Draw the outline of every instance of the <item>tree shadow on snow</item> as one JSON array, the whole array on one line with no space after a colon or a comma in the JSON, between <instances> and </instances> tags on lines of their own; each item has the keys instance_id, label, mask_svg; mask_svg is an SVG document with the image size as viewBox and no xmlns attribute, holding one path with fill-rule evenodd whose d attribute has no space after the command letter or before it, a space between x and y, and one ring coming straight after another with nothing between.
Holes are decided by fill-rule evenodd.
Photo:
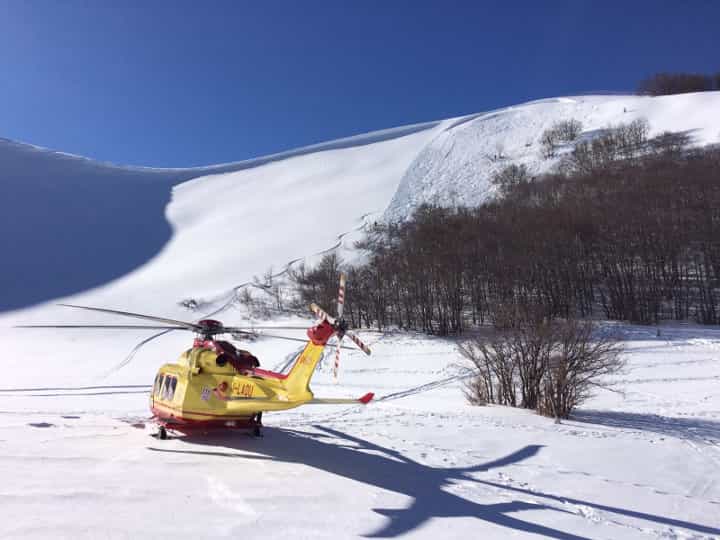
<instances>
[{"instance_id":1,"label":"tree shadow on snow","mask_svg":"<svg viewBox=\"0 0 720 540\"><path fill-rule=\"evenodd\" d=\"M600 410L579 410L574 412L571 419L575 421L623 429L649 432L664 436L699 442L720 442L720 422L699 418L687 418L669 417L652 414L631 413Z\"/></svg>"},{"instance_id":2,"label":"tree shadow on snow","mask_svg":"<svg viewBox=\"0 0 720 540\"><path fill-rule=\"evenodd\" d=\"M472 475L519 463L538 454L543 446L529 445L498 459L468 467L450 468L436 468L419 463L396 451L330 428L316 425L315 429L321 433L311 433L282 429L266 429L266 438L257 441L225 434L208 437L186 437L182 439L193 445L213 446L213 450L207 451L190 448L186 450L154 447L148 449L160 452L207 455L220 457L269 460L301 464L409 497L413 500L408 507L396 509L376 508L372 510L389 518L383 527L364 536L375 538L397 537L415 529L432 518L453 517L474 517L505 528L537 534L545 537L566 540L579 539L584 537L514 517L514 513L530 510L551 510L556 512L572 514L560 506L567 504L583 505L598 510L707 534L720 534L720 529L670 518L512 486L479 479ZM490 504L480 504L448 492L443 489L457 481L470 481L496 489L499 494L518 494L531 497L534 502L519 500ZM544 504L543 499L559 504L554 505ZM242 454L227 449L243 450Z\"/></svg>"}]
</instances>

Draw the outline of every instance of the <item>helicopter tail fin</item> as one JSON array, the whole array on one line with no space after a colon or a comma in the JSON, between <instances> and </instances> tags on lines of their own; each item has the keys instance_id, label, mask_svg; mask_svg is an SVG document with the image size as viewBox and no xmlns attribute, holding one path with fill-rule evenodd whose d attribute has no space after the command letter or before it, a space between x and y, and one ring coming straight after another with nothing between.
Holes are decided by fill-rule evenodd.
<instances>
[{"instance_id":1,"label":"helicopter tail fin","mask_svg":"<svg viewBox=\"0 0 720 540\"><path fill-rule=\"evenodd\" d=\"M311 342L307 345L296 361L284 381L290 399L295 400L311 399L312 395L309 386L310 380L322 356L324 345L316 345Z\"/></svg>"},{"instance_id":2,"label":"helicopter tail fin","mask_svg":"<svg viewBox=\"0 0 720 540\"><path fill-rule=\"evenodd\" d=\"M322 356L323 351L328 340L335 332L334 327L326 321L322 321L308 331L308 336L310 340L298 358L285 379L285 386L291 399L303 400L313 398L309 388L309 382Z\"/></svg>"}]
</instances>

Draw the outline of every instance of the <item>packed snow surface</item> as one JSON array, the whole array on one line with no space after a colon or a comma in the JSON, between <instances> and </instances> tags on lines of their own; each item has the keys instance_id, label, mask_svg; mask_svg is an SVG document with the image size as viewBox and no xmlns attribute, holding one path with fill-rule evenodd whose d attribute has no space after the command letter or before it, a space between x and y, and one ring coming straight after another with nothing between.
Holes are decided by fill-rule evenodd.
<instances>
[{"instance_id":1,"label":"packed snow surface","mask_svg":"<svg viewBox=\"0 0 720 540\"><path fill-rule=\"evenodd\" d=\"M468 372L453 341L406 333L359 332L373 350L373 356L344 350L339 385L332 385L328 360L311 384L317 397L356 397L373 390L378 398L366 407L313 406L265 416L265 437L257 440L241 434L153 439L147 411L148 391L158 365L175 359L192 337L175 331L150 342L127 367L113 369L148 332L23 330L10 328L17 323L117 323L119 319L56 307L52 289L15 307L45 299L54 301L0 316L4 374L0 387L0 538L290 538L406 537L411 538L717 538L720 528L720 329L675 324L656 328L615 325L623 337L628 368L615 378L615 391L601 389L573 418L560 424L519 409L468 406L461 389ZM3 141L0 147L9 156L25 155L17 164L25 180L8 179L10 188L48 176L47 210L61 213L34 228L10 220L4 227L39 253L64 240L63 223L76 244L89 246L85 256L62 268L82 267L86 286L64 301L194 320L211 313L228 324L248 323L235 299L242 286L270 269L280 275L293 260L314 260L331 248L350 259L364 224L386 217L403 220L421 202L473 203L493 194L488 182L493 170L511 162L525 163L538 173L553 165L539 156L539 133L558 119L579 118L587 133L639 117L647 117L652 132L689 131L698 145L719 141L720 93L662 97L593 96L544 100L487 113L372 134L257 160L197 171L126 169ZM106 182L123 192L125 177L141 202L145 188L153 193L149 204L118 198L118 211L101 217L109 246L93 230L93 216L79 211L100 194L82 182ZM267 368L280 368L300 344L263 338L247 345ZM143 230L122 242L121 226L164 224L162 208L170 230L133 250L132 243ZM135 261L119 276L95 260L117 249L125 250ZM63 178L71 178L75 210L55 206L64 201ZM19 256L10 275L35 272ZM309 320L287 315L266 322L309 324ZM51 180L57 159L72 169ZM196 312L179 305L187 299L196 301ZM14 204L5 213L20 215ZM86 171L74 178L74 166Z\"/></svg>"}]
</instances>

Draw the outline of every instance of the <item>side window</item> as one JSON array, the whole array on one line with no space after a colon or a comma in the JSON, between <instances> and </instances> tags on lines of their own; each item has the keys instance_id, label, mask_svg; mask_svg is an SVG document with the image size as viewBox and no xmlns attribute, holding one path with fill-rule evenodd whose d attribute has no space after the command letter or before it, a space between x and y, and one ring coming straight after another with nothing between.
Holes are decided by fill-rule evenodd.
<instances>
[{"instance_id":1,"label":"side window","mask_svg":"<svg viewBox=\"0 0 720 540\"><path fill-rule=\"evenodd\" d=\"M172 400L173 399L177 384L177 378L172 376L171 380L168 400Z\"/></svg>"},{"instance_id":2,"label":"side window","mask_svg":"<svg viewBox=\"0 0 720 540\"><path fill-rule=\"evenodd\" d=\"M162 391L164 380L164 375L159 373L156 379L155 394L156 398L161 398L162 396Z\"/></svg>"},{"instance_id":3,"label":"side window","mask_svg":"<svg viewBox=\"0 0 720 540\"><path fill-rule=\"evenodd\" d=\"M164 381L162 387L161 395L161 399L166 400L168 399L170 382L171 377L169 376L165 376Z\"/></svg>"}]
</instances>

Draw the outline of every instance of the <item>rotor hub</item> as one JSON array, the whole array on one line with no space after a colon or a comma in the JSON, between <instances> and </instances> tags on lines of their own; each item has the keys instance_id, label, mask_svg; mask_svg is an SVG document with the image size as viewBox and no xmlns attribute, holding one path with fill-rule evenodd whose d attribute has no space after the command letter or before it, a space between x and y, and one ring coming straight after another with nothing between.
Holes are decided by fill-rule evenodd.
<instances>
[{"instance_id":1,"label":"rotor hub","mask_svg":"<svg viewBox=\"0 0 720 540\"><path fill-rule=\"evenodd\" d=\"M222 333L223 329L224 329L223 324L219 321L211 319L205 319L198 321L197 326L198 324L199 329L198 333L202 334L205 338L212 338L215 334Z\"/></svg>"},{"instance_id":2,"label":"rotor hub","mask_svg":"<svg viewBox=\"0 0 720 540\"><path fill-rule=\"evenodd\" d=\"M334 326L339 338L341 338L344 336L348 329L348 324L345 319L337 319Z\"/></svg>"}]
</instances>

